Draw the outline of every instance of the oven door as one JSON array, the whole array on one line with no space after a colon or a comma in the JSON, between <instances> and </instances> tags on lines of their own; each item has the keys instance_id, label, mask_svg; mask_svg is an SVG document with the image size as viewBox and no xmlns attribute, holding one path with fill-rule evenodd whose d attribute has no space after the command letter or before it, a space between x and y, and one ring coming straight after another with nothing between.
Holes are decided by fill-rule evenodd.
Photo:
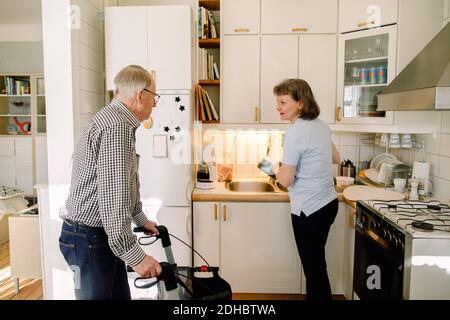
<instances>
[{"instance_id":1,"label":"oven door","mask_svg":"<svg viewBox=\"0 0 450 320\"><path fill-rule=\"evenodd\" d=\"M398 251L392 250L387 243L370 231L366 232L356 224L355 233L354 270L353 285L354 292L361 300L370 299L402 299L404 254Z\"/></svg>"}]
</instances>

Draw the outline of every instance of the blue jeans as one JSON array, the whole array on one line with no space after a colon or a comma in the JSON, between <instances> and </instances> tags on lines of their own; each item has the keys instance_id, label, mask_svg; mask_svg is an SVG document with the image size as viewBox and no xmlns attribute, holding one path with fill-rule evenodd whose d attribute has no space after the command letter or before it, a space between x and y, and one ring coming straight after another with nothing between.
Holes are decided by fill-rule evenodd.
<instances>
[{"instance_id":1,"label":"blue jeans","mask_svg":"<svg viewBox=\"0 0 450 320\"><path fill-rule=\"evenodd\" d=\"M125 263L120 259L114 255L108 244L108 238L103 228L96 228L85 226L85 225L64 221L59 242L60 250L69 266L74 273L75 295L77 300L96 300L119 299L129 300L131 299Z\"/></svg>"}]
</instances>

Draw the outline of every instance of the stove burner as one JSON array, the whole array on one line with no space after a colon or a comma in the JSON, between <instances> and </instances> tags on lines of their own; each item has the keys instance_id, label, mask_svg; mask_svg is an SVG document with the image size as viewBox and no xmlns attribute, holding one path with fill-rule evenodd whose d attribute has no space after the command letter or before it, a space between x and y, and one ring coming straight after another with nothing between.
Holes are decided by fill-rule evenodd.
<instances>
[{"instance_id":1,"label":"stove burner","mask_svg":"<svg viewBox=\"0 0 450 320\"><path fill-rule=\"evenodd\" d=\"M397 210L397 205L395 204L387 204L388 208L388 211L391 212L396 212Z\"/></svg>"},{"instance_id":2,"label":"stove burner","mask_svg":"<svg viewBox=\"0 0 450 320\"><path fill-rule=\"evenodd\" d=\"M431 232L434 230L434 226L432 224L424 222L415 221L411 223L411 224L414 229L422 231Z\"/></svg>"},{"instance_id":3,"label":"stove burner","mask_svg":"<svg viewBox=\"0 0 450 320\"><path fill-rule=\"evenodd\" d=\"M435 211L441 211L441 207L438 205L427 205L427 209Z\"/></svg>"}]
</instances>

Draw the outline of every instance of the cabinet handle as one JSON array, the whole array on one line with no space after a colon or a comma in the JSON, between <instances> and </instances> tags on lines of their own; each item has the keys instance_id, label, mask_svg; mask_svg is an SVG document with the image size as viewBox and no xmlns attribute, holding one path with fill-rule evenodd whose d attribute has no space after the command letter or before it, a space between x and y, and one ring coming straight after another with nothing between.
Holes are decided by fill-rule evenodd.
<instances>
[{"instance_id":1,"label":"cabinet handle","mask_svg":"<svg viewBox=\"0 0 450 320\"><path fill-rule=\"evenodd\" d=\"M375 22L375 20L370 20L372 21L366 21L357 23L358 28L359 27L363 27L366 26L370 24L374 24Z\"/></svg>"},{"instance_id":2,"label":"cabinet handle","mask_svg":"<svg viewBox=\"0 0 450 320\"><path fill-rule=\"evenodd\" d=\"M307 32L308 30L308 28L292 28L292 32Z\"/></svg>"},{"instance_id":3,"label":"cabinet handle","mask_svg":"<svg viewBox=\"0 0 450 320\"><path fill-rule=\"evenodd\" d=\"M218 220L218 204L214 204L214 220Z\"/></svg>"},{"instance_id":4,"label":"cabinet handle","mask_svg":"<svg viewBox=\"0 0 450 320\"><path fill-rule=\"evenodd\" d=\"M227 219L227 208L225 204L223 207L223 221L226 221Z\"/></svg>"},{"instance_id":5,"label":"cabinet handle","mask_svg":"<svg viewBox=\"0 0 450 320\"><path fill-rule=\"evenodd\" d=\"M356 210L351 210L351 212L349 216L349 228L354 229L355 227L355 222Z\"/></svg>"},{"instance_id":6,"label":"cabinet handle","mask_svg":"<svg viewBox=\"0 0 450 320\"><path fill-rule=\"evenodd\" d=\"M341 121L342 120L341 117L341 107L338 106L336 109L336 119L337 121Z\"/></svg>"},{"instance_id":7,"label":"cabinet handle","mask_svg":"<svg viewBox=\"0 0 450 320\"><path fill-rule=\"evenodd\" d=\"M236 28L235 27L234 32L250 32L250 29L248 28Z\"/></svg>"},{"instance_id":8,"label":"cabinet handle","mask_svg":"<svg viewBox=\"0 0 450 320\"><path fill-rule=\"evenodd\" d=\"M258 123L260 122L260 109L259 107L255 107L255 122Z\"/></svg>"}]
</instances>

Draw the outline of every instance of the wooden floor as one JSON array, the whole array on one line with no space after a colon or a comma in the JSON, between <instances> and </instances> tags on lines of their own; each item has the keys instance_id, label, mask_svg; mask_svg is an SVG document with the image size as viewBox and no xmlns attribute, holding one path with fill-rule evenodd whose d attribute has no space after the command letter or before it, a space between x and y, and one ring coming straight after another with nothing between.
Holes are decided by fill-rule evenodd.
<instances>
[{"instance_id":1,"label":"wooden floor","mask_svg":"<svg viewBox=\"0 0 450 320\"><path fill-rule=\"evenodd\" d=\"M10 276L10 263L9 246L8 242L7 242L0 245L0 300L42 300L43 293L42 286L42 279L20 279L20 290L18 295L15 294L15 284L14 280Z\"/></svg>"}]
</instances>

